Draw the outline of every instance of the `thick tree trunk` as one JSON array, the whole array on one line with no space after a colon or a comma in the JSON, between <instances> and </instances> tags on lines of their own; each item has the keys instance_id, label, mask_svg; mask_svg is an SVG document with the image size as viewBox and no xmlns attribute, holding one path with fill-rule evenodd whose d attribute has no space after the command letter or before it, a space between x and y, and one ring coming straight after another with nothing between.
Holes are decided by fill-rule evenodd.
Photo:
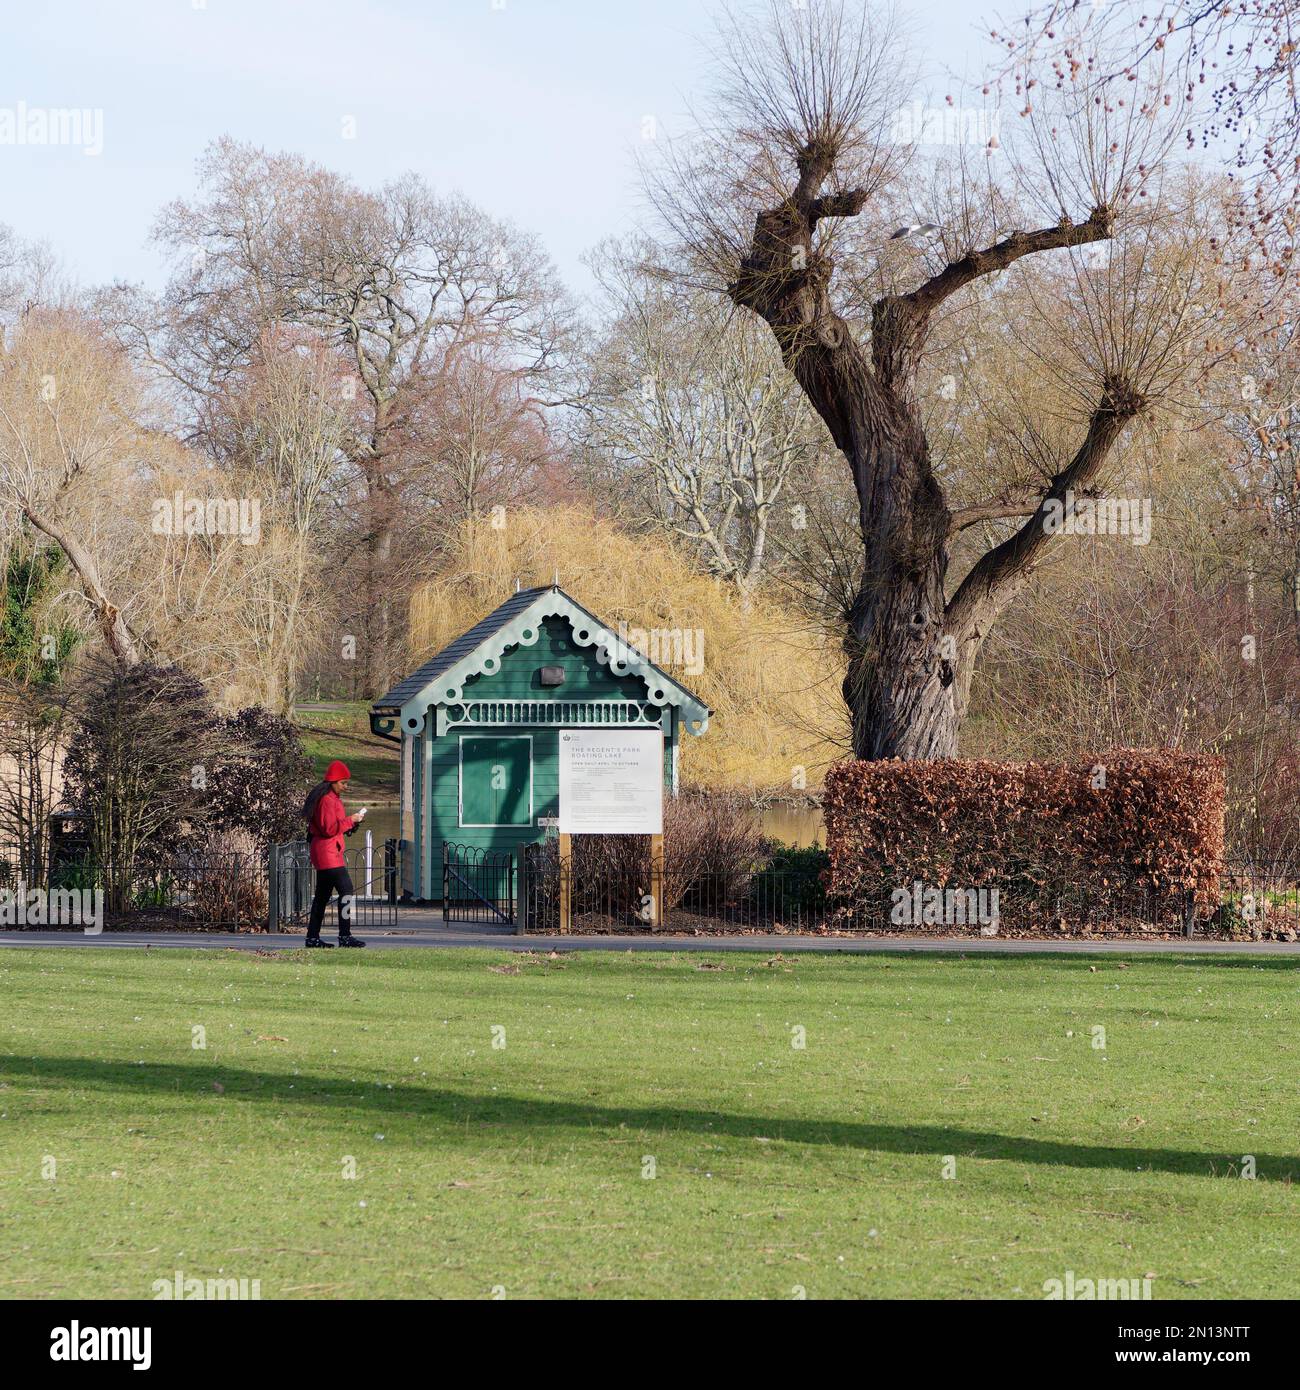
<instances>
[{"instance_id":1,"label":"thick tree trunk","mask_svg":"<svg viewBox=\"0 0 1300 1390\"><path fill-rule=\"evenodd\" d=\"M866 484L858 490L864 559L861 586L848 616L844 645L849 664L842 690L850 713L854 754L861 759L899 758L926 759L955 756L969 682L956 680L956 647L947 632L945 607L950 513L929 469L925 442L909 413L888 417L884 423L890 438L880 439L881 426L849 456L856 476Z\"/></svg>"},{"instance_id":2,"label":"thick tree trunk","mask_svg":"<svg viewBox=\"0 0 1300 1390\"><path fill-rule=\"evenodd\" d=\"M931 759L957 756L959 732L965 715L969 683L956 681L953 665L945 653L942 614L925 604L925 595L914 585L899 588L884 605L862 590L851 616L845 644L849 664L842 689L850 714L854 756L866 760L889 758Z\"/></svg>"},{"instance_id":3,"label":"thick tree trunk","mask_svg":"<svg viewBox=\"0 0 1300 1390\"><path fill-rule=\"evenodd\" d=\"M849 616L845 645L849 665L843 689L850 712L855 756L865 759L889 758L928 759L958 756L958 737L966 713L976 658L985 637L1014 597L1027 585L1054 532L1046 518L1070 491L1090 485L1140 403L1112 382L1093 414L1079 451L1052 481L1024 524L1001 544L986 552L971 568L950 599L945 593L953 517L929 469L925 443L919 432L907 432L883 446L873 440L865 470L851 454L856 476L866 476L869 486L859 488L864 555L863 583Z\"/></svg>"}]
</instances>

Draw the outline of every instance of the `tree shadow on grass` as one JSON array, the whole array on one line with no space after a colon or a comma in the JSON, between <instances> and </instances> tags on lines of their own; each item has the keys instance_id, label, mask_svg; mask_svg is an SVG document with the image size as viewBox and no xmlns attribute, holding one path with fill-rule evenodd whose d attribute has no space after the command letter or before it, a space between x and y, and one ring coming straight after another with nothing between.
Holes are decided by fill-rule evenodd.
<instances>
[{"instance_id":1,"label":"tree shadow on grass","mask_svg":"<svg viewBox=\"0 0 1300 1390\"><path fill-rule=\"evenodd\" d=\"M945 1126L742 1115L676 1107L610 1106L495 1094L473 1095L432 1087L367 1083L312 1076L233 1069L210 1064L130 1063L79 1058L36 1059L0 1055L0 1075L12 1083L45 1084L119 1092L138 1101L147 1093L175 1100L180 1095L210 1104L253 1101L281 1106L312 1105L346 1110L365 1109L446 1123L463 1133L469 1123L524 1132L560 1128L615 1131L620 1128L803 1143L882 1153L949 1155L1086 1169L1112 1169L1222 1176L1242 1159L1239 1153L1090 1145ZM1259 1177L1282 1181L1300 1176L1300 1156L1255 1154Z\"/></svg>"},{"instance_id":2,"label":"tree shadow on grass","mask_svg":"<svg viewBox=\"0 0 1300 1390\"><path fill-rule=\"evenodd\" d=\"M1125 952L1121 942L1117 949L1100 949L1087 942L1070 947L1071 938L1059 942L1050 942L1036 950L1020 952L996 950L965 950L959 945L910 950L896 949L853 953L879 964L883 956L912 963L921 960L991 966L1007 970L1021 969L1031 971L1047 964L1060 965L1068 962L1081 972L1095 966L1097 972L1155 967L1168 970L1194 968L1215 969L1226 968L1281 972L1300 971L1300 953L1274 953L1235 951L1233 942L1216 943L1216 952L1183 950L1164 952L1136 949Z\"/></svg>"}]
</instances>

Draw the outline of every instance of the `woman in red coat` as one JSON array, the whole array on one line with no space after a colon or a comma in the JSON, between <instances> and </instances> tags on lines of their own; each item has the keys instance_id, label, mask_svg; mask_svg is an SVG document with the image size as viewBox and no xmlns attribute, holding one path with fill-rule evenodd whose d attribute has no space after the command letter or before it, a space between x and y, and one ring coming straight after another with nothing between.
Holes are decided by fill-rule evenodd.
<instances>
[{"instance_id":1,"label":"woman in red coat","mask_svg":"<svg viewBox=\"0 0 1300 1390\"><path fill-rule=\"evenodd\" d=\"M317 872L315 892L308 923L306 946L316 948L332 946L319 936L325 911L333 892L339 894L339 946L364 947L366 943L351 934L354 903L354 888L344 860L344 836L351 833L366 815L363 807L354 818L346 814L340 794L350 779L349 769L336 759L326 771L325 780L310 792L304 807L310 845L310 862Z\"/></svg>"}]
</instances>

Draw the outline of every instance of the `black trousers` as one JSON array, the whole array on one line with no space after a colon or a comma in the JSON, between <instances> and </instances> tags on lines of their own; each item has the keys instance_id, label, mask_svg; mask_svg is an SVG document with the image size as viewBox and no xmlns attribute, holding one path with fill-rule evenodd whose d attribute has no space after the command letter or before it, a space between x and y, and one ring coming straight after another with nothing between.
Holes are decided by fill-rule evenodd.
<instances>
[{"instance_id":1,"label":"black trousers","mask_svg":"<svg viewBox=\"0 0 1300 1390\"><path fill-rule=\"evenodd\" d=\"M319 937L326 908L335 890L339 895L339 934L342 939L351 934L354 889L347 867L317 869L316 885L308 923L307 934L309 938Z\"/></svg>"}]
</instances>

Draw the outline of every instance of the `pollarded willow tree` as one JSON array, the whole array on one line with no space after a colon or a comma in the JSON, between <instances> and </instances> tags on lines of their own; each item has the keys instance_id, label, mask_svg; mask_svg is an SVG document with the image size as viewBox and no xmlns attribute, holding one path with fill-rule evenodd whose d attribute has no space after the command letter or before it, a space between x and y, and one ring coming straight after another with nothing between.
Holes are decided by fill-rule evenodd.
<instances>
[{"instance_id":1,"label":"pollarded willow tree","mask_svg":"<svg viewBox=\"0 0 1300 1390\"><path fill-rule=\"evenodd\" d=\"M1145 68L1118 72L1081 51L1024 86L1011 138L946 151L942 166L923 169L899 133L898 115L910 96L899 32L864 5L820 0L799 7L768 0L760 12L731 13L722 27L712 105L693 140L669 150L650 177L652 199L696 276L768 324L786 364L848 463L859 504L860 581L845 614L846 682L855 754L862 759L955 757L977 655L984 638L1054 546L1063 545L1061 519L1104 483L1129 425L1160 407L1190 404L1212 362L1222 361L1265 316L1270 292L1251 292L1257 270L1241 252L1244 221L1223 201L1233 196L1174 165L1170 152L1185 124L1184 87L1155 51ZM957 508L933 457L920 388L932 346L940 341L958 375L960 357L978 353L982 308L1011 293L1024 316L1009 327L1024 357L1025 399L1044 400L1042 418L1024 417L1014 492L999 459L987 462L987 496ZM956 583L948 571L959 533L994 521L1002 525Z\"/></svg>"}]
</instances>

